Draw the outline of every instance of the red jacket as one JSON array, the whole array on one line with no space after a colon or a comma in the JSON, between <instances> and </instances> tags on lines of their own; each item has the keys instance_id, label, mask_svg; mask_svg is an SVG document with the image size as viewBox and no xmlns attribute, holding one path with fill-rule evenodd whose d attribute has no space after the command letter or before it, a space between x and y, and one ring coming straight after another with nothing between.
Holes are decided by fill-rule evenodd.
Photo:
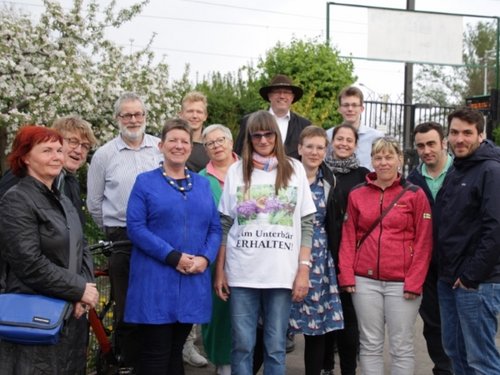
<instances>
[{"instance_id":1,"label":"red jacket","mask_svg":"<svg viewBox=\"0 0 500 375\"><path fill-rule=\"evenodd\" d=\"M421 294L432 253L432 232L431 209L424 191L419 187L414 185L401 196L397 203L367 237L358 249L356 245L373 223L400 192L403 188L400 178L384 190L372 183L376 177L376 173L370 173L367 177L367 183L354 188L349 195L347 212L343 228L339 259L339 283L340 287L355 286L355 275L383 281L404 281L404 291Z\"/></svg>"}]
</instances>

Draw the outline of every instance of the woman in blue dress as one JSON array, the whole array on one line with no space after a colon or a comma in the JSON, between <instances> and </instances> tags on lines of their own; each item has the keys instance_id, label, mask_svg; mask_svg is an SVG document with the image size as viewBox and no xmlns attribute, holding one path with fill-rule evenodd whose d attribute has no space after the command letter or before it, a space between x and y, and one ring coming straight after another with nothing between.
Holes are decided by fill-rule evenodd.
<instances>
[{"instance_id":1,"label":"woman in blue dress","mask_svg":"<svg viewBox=\"0 0 500 375\"><path fill-rule=\"evenodd\" d=\"M333 211L334 199L335 178L323 161L326 153L328 141L324 129L311 125L303 130L300 137L298 151L301 157L310 185L317 211L315 215L313 226L313 243L311 251L309 280L310 286L308 294L303 301L294 303L292 307L290 321L290 330L294 333L304 333L305 343L304 359L306 375L319 375L321 371L325 352L325 343L329 334L336 330L344 328L342 310L336 278L333 258L328 248L327 240L326 223L328 212Z\"/></svg>"}]
</instances>

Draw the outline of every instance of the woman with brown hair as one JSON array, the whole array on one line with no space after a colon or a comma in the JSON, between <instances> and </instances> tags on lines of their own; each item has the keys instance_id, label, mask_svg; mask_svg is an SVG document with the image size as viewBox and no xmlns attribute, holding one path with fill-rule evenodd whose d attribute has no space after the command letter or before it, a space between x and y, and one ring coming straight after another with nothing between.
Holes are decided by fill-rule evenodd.
<instances>
[{"instance_id":1,"label":"woman with brown hair","mask_svg":"<svg viewBox=\"0 0 500 375\"><path fill-rule=\"evenodd\" d=\"M228 171L219 207L222 217L224 236L217 265L215 287L219 297L230 302L232 333L231 368L233 374L251 374L257 324L260 316L264 322L264 372L271 374L285 374L285 349L286 333L292 300L300 301L307 295L309 284L310 251L312 236L312 220L315 209L304 168L300 163L286 156L276 119L267 111L258 111L251 115L248 121L241 161L234 163Z\"/></svg>"}]
</instances>

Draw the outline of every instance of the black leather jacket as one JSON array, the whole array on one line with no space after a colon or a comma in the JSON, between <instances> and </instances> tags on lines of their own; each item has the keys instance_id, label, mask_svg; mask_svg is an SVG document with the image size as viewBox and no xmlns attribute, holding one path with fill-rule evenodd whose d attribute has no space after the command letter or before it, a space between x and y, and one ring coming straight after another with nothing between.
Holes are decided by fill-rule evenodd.
<instances>
[{"instance_id":1,"label":"black leather jacket","mask_svg":"<svg viewBox=\"0 0 500 375\"><path fill-rule=\"evenodd\" d=\"M93 280L91 255L84 247L82 228L77 211L69 199L58 192L53 192L40 182L30 176L26 176L14 187L7 192L0 201L0 254L3 262L7 265L6 292L35 293L63 299L72 302L81 301L87 282Z\"/></svg>"}]
</instances>

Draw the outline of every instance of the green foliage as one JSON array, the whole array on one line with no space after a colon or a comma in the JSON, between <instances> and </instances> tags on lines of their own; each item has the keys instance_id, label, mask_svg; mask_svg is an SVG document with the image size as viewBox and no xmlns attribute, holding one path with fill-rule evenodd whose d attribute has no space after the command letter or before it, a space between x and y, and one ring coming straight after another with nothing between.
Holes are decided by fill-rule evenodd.
<instances>
[{"instance_id":1,"label":"green foliage","mask_svg":"<svg viewBox=\"0 0 500 375\"><path fill-rule=\"evenodd\" d=\"M352 61L341 59L337 51L322 42L311 40L306 41L294 40L288 45L280 43L270 50L259 61L256 68L249 65L241 68L235 75L214 73L197 85L196 89L205 93L208 99L209 115L207 123L221 123L229 127L236 135L238 128L238 122L244 115L260 109L267 109L270 105L259 96L259 89L268 84L275 74L285 74L291 77L296 85L301 86L305 92L303 98L293 106L293 110L310 119L313 123L327 127L341 122L341 117L337 112L337 96L341 89L351 84L355 81Z\"/></svg>"},{"instance_id":2,"label":"green foliage","mask_svg":"<svg viewBox=\"0 0 500 375\"><path fill-rule=\"evenodd\" d=\"M465 34L464 56L465 72L468 84L468 88L466 92L466 96L471 96L482 95L484 92L484 86L485 70L487 75L487 87L494 87L495 83L495 56L497 44L496 39L497 39L496 22L479 22L475 28L469 25Z\"/></svg>"},{"instance_id":3,"label":"green foliage","mask_svg":"<svg viewBox=\"0 0 500 375\"><path fill-rule=\"evenodd\" d=\"M337 98L340 91L345 87L352 84L356 79L353 73L353 64L351 60L341 59L338 52L327 44L317 40L309 40L305 41L294 39L287 45L280 43L269 51L265 57L259 61L258 66L262 73L259 82L259 87L268 84L274 75L281 73L289 76L293 79L295 84L303 88L304 92L303 98L294 105L294 110L308 118L315 124L328 127L341 122L341 117L337 112L338 105Z\"/></svg>"},{"instance_id":4,"label":"green foliage","mask_svg":"<svg viewBox=\"0 0 500 375\"><path fill-rule=\"evenodd\" d=\"M500 128L498 127L494 129L493 130L493 139L495 143L495 144L500 145Z\"/></svg>"},{"instance_id":5,"label":"green foliage","mask_svg":"<svg viewBox=\"0 0 500 375\"><path fill-rule=\"evenodd\" d=\"M252 82L254 82L254 71L244 66L234 75L230 73L224 75L220 73L214 73L197 85L196 89L204 93L207 97L209 114L207 120L207 124L220 123L230 128L235 136L238 131L238 125L239 121L243 115L266 107L259 95Z\"/></svg>"}]
</instances>

